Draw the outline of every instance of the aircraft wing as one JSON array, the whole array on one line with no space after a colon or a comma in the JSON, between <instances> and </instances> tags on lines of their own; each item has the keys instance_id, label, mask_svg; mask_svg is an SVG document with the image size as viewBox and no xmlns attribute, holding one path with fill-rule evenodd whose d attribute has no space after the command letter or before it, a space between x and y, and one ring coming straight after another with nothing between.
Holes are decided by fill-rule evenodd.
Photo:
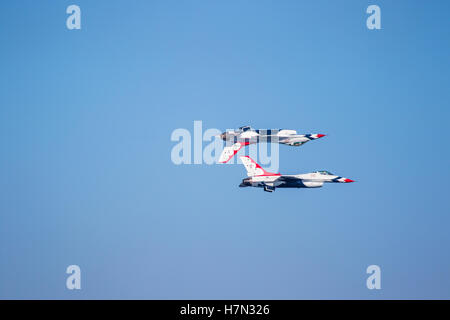
<instances>
[{"instance_id":1,"label":"aircraft wing","mask_svg":"<svg viewBox=\"0 0 450 320\"><path fill-rule=\"evenodd\" d=\"M279 142L280 144L284 144L292 146L300 146L309 141L317 139L326 136L323 134L305 134L303 135L291 135L283 136L279 138Z\"/></svg>"},{"instance_id":2,"label":"aircraft wing","mask_svg":"<svg viewBox=\"0 0 450 320\"><path fill-rule=\"evenodd\" d=\"M291 137L282 139L282 138L279 139L279 143L293 146L299 146L309 141L309 140L302 136L303 137Z\"/></svg>"}]
</instances>

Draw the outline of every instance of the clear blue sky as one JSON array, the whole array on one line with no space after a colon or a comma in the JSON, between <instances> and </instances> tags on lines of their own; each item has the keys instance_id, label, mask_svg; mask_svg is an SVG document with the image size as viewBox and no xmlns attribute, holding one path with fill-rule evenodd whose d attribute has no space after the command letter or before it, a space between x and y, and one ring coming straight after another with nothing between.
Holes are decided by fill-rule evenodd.
<instances>
[{"instance_id":1,"label":"clear blue sky","mask_svg":"<svg viewBox=\"0 0 450 320\"><path fill-rule=\"evenodd\" d=\"M0 298L56 298L241 299L450 298L449 103L450 1L49 1L3 1L0 8ZM328 136L299 148L280 146L280 172L300 173L323 169L358 181L352 184L327 185L322 189L278 190L272 195L255 188L240 189L238 185L246 173L241 165L174 165L170 159L172 131L177 128L192 129L194 120L202 120L205 128L232 128L247 124L257 128L291 128L303 132L324 133ZM366 7L372 3L381 6L383 30L371 31L366 28ZM82 291L68 291L65 286L67 265L78 264L82 272ZM373 263L382 269L382 290L366 289L366 268ZM66 29L67 5L78 4L82 12L82 30Z\"/></svg>"}]
</instances>

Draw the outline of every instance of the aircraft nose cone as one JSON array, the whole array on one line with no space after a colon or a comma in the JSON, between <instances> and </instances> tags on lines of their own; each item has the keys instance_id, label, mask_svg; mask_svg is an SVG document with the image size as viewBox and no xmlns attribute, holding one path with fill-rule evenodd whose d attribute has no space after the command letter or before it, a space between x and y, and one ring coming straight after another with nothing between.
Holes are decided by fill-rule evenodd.
<instances>
[{"instance_id":1,"label":"aircraft nose cone","mask_svg":"<svg viewBox=\"0 0 450 320\"><path fill-rule=\"evenodd\" d=\"M343 180L347 183L354 182L354 180L348 179Z\"/></svg>"},{"instance_id":2,"label":"aircraft nose cone","mask_svg":"<svg viewBox=\"0 0 450 320\"><path fill-rule=\"evenodd\" d=\"M320 138L326 136L325 134L317 134L317 138Z\"/></svg>"}]
</instances>

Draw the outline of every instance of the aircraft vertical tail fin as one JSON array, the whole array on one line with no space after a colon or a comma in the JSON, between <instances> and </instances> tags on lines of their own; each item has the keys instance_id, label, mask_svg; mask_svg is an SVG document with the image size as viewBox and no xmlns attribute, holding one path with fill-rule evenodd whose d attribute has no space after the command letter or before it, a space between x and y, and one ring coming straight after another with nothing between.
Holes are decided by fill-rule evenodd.
<instances>
[{"instance_id":1,"label":"aircraft vertical tail fin","mask_svg":"<svg viewBox=\"0 0 450 320\"><path fill-rule=\"evenodd\" d=\"M219 163L225 163L229 161L242 147L249 144L248 142L237 142L231 146L227 147L224 148L219 158Z\"/></svg>"},{"instance_id":2,"label":"aircraft vertical tail fin","mask_svg":"<svg viewBox=\"0 0 450 320\"><path fill-rule=\"evenodd\" d=\"M257 163L251 158L248 156L241 156L240 158L246 170L249 177L258 176L276 176L281 175L278 173L271 173L266 171Z\"/></svg>"}]
</instances>

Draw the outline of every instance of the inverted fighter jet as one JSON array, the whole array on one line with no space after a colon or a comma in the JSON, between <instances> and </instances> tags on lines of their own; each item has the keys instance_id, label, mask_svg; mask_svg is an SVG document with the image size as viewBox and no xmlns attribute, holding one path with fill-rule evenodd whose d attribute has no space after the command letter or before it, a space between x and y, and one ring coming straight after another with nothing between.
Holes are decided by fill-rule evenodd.
<instances>
[{"instance_id":1,"label":"inverted fighter jet","mask_svg":"<svg viewBox=\"0 0 450 320\"><path fill-rule=\"evenodd\" d=\"M233 145L225 147L219 159L219 163L226 163L244 146L261 142L272 143L278 143L293 146L300 146L309 141L317 139L326 136L323 134L297 134L297 131L293 130L279 129L253 129L247 125L236 130L227 131L218 136L220 138L229 144L233 143Z\"/></svg>"},{"instance_id":2,"label":"inverted fighter jet","mask_svg":"<svg viewBox=\"0 0 450 320\"><path fill-rule=\"evenodd\" d=\"M318 171L311 173L292 175L282 175L278 173L270 173L264 170L261 166L248 156L241 156L240 158L247 172L248 178L244 179L243 180L239 187L263 187L264 191L271 192L275 191L275 188L315 188L322 187L325 182L344 183L355 182L350 179L335 175L327 171Z\"/></svg>"}]
</instances>

